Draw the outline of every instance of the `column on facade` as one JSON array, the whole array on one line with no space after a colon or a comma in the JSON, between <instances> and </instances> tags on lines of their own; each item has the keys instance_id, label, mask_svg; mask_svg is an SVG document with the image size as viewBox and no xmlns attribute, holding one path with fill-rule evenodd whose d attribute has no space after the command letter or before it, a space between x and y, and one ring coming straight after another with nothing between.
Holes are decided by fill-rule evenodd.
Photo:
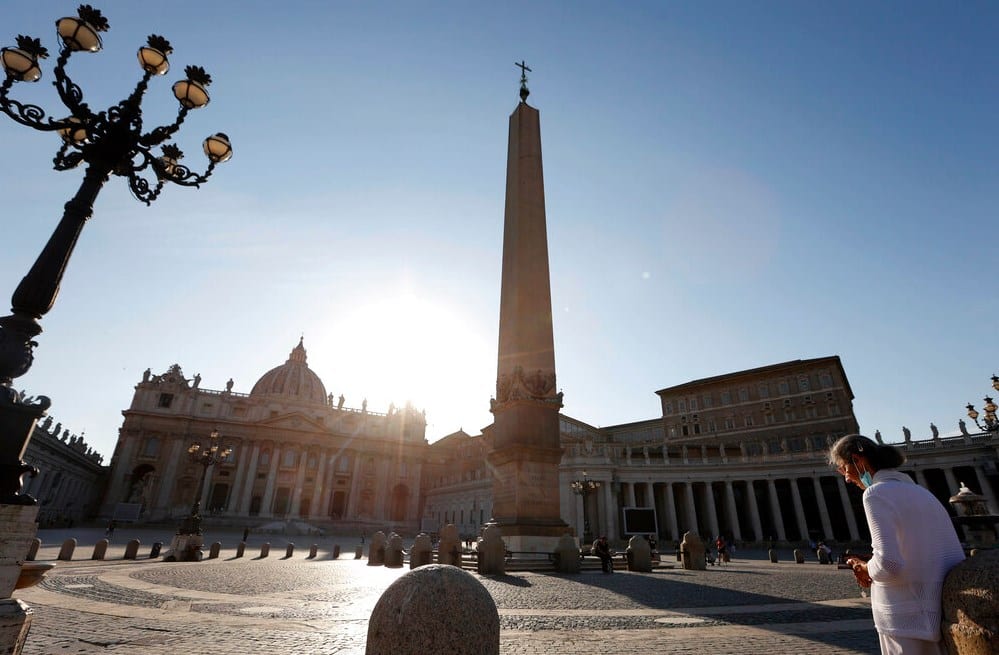
<instances>
[{"instance_id":1,"label":"column on facade","mask_svg":"<svg viewBox=\"0 0 999 655\"><path fill-rule=\"evenodd\" d=\"M208 503L213 478L216 467L214 464L203 469L204 475L204 479L200 481L202 485L198 498L202 511L205 512L209 510Z\"/></svg>"},{"instance_id":2,"label":"column on facade","mask_svg":"<svg viewBox=\"0 0 999 655\"><path fill-rule=\"evenodd\" d=\"M724 485L724 489L726 508L726 512L730 522L729 526L732 532L732 536L734 540L741 541L742 537L739 518L736 505L732 480L725 480Z\"/></svg>"},{"instance_id":3,"label":"column on facade","mask_svg":"<svg viewBox=\"0 0 999 655\"><path fill-rule=\"evenodd\" d=\"M345 511L345 517L357 518L359 504L361 500L363 459L364 459L359 452L355 452L352 457L353 463L353 468L351 480L351 489L348 498L348 505Z\"/></svg>"},{"instance_id":4,"label":"column on facade","mask_svg":"<svg viewBox=\"0 0 999 655\"><path fill-rule=\"evenodd\" d=\"M711 532L712 540L720 534L720 530L714 496L712 482L704 482L705 500L707 511L708 526Z\"/></svg>"},{"instance_id":5,"label":"column on facade","mask_svg":"<svg viewBox=\"0 0 999 655\"><path fill-rule=\"evenodd\" d=\"M324 455L324 459L328 459L328 469L325 475L321 491L322 495L322 504L320 512L320 517L325 518L330 516L332 497L334 490L335 473L337 466L337 456Z\"/></svg>"},{"instance_id":6,"label":"column on facade","mask_svg":"<svg viewBox=\"0 0 999 655\"><path fill-rule=\"evenodd\" d=\"M696 508L694 500L694 494L692 482L687 481L683 483L685 500L686 514L685 519L688 524L684 529L686 531L693 531L695 534L699 532Z\"/></svg>"},{"instance_id":7,"label":"column on facade","mask_svg":"<svg viewBox=\"0 0 999 655\"><path fill-rule=\"evenodd\" d=\"M809 539L809 533L807 521L804 510L797 479L793 477L789 479L793 504L798 531L799 538L805 540Z\"/></svg>"},{"instance_id":8,"label":"column on facade","mask_svg":"<svg viewBox=\"0 0 999 655\"><path fill-rule=\"evenodd\" d=\"M296 473L294 485L292 492L292 499L290 513L291 516L298 516L300 512L301 497L303 492L306 472L308 465L308 459L309 453L307 448L303 448L299 461L298 469Z\"/></svg>"},{"instance_id":9,"label":"column on facade","mask_svg":"<svg viewBox=\"0 0 999 655\"><path fill-rule=\"evenodd\" d=\"M234 456L237 463L235 476L228 496L225 511L228 513L235 513L240 499L244 480L249 462L248 458L249 442L242 439L234 449Z\"/></svg>"},{"instance_id":10,"label":"column on facade","mask_svg":"<svg viewBox=\"0 0 999 655\"><path fill-rule=\"evenodd\" d=\"M974 469L982 495L986 497L987 508L991 514L999 513L999 506L996 497L988 480L984 469L981 465L975 464Z\"/></svg>"},{"instance_id":11,"label":"column on facade","mask_svg":"<svg viewBox=\"0 0 999 655\"><path fill-rule=\"evenodd\" d=\"M921 486L928 489L927 481L926 480L925 475L921 469L914 469L915 478L917 483Z\"/></svg>"},{"instance_id":12,"label":"column on facade","mask_svg":"<svg viewBox=\"0 0 999 655\"><path fill-rule=\"evenodd\" d=\"M603 482L601 486L604 512L603 521L605 528L602 532L612 539L617 537L618 533L617 528L617 509L614 497L613 484L612 480L608 480Z\"/></svg>"},{"instance_id":13,"label":"column on facade","mask_svg":"<svg viewBox=\"0 0 999 655\"><path fill-rule=\"evenodd\" d=\"M158 497L149 514L159 514L168 517L171 513L171 499L177 476L177 469L182 458L187 457L182 439L175 438L168 441L164 446L169 451L166 461L166 467L161 476Z\"/></svg>"},{"instance_id":14,"label":"column on facade","mask_svg":"<svg viewBox=\"0 0 999 655\"><path fill-rule=\"evenodd\" d=\"M261 506L260 516L265 517L273 517L272 505L281 451L279 447L275 446L271 452L271 457L269 469L266 481L265 490Z\"/></svg>"},{"instance_id":15,"label":"column on facade","mask_svg":"<svg viewBox=\"0 0 999 655\"><path fill-rule=\"evenodd\" d=\"M665 507L673 539L679 540L681 536L679 532L679 527L676 513L675 500L672 482L665 482Z\"/></svg>"},{"instance_id":16,"label":"column on facade","mask_svg":"<svg viewBox=\"0 0 999 655\"><path fill-rule=\"evenodd\" d=\"M320 517L324 516L321 505L324 490L327 488L325 482L327 453L321 449L317 455L318 461L318 466L316 475L314 479L314 486L310 504L310 517Z\"/></svg>"},{"instance_id":17,"label":"column on facade","mask_svg":"<svg viewBox=\"0 0 999 655\"><path fill-rule=\"evenodd\" d=\"M586 536L585 530L586 510L586 506L585 497L581 494L577 494L573 493L574 498L573 503L573 511L574 519L573 523L578 535L580 536L580 542L583 543Z\"/></svg>"},{"instance_id":18,"label":"column on facade","mask_svg":"<svg viewBox=\"0 0 999 655\"><path fill-rule=\"evenodd\" d=\"M131 473L134 467L135 452L140 438L137 436L128 436L126 440L119 457L116 462L114 478L111 482L106 499L112 510L115 503L121 502L125 500L123 494L124 488L127 483L127 478Z\"/></svg>"},{"instance_id":19,"label":"column on facade","mask_svg":"<svg viewBox=\"0 0 999 655\"><path fill-rule=\"evenodd\" d=\"M960 487L959 481L956 478L951 467L946 466L941 470L943 470L948 487L948 494L951 495L957 494Z\"/></svg>"},{"instance_id":20,"label":"column on facade","mask_svg":"<svg viewBox=\"0 0 999 655\"><path fill-rule=\"evenodd\" d=\"M251 503L253 486L255 482L260 449L259 443L253 442L243 488L239 498L236 510L239 515L244 516L248 514Z\"/></svg>"},{"instance_id":21,"label":"column on facade","mask_svg":"<svg viewBox=\"0 0 999 655\"><path fill-rule=\"evenodd\" d=\"M850 501L845 481L842 476L836 476L837 484L841 503L843 507L847 523L847 525L851 541L855 541L859 540L859 533L855 515L854 514L852 503Z\"/></svg>"},{"instance_id":22,"label":"column on facade","mask_svg":"<svg viewBox=\"0 0 999 655\"><path fill-rule=\"evenodd\" d=\"M622 486L625 491L625 507L636 507L636 499L635 492L634 483L622 483Z\"/></svg>"},{"instance_id":23,"label":"column on facade","mask_svg":"<svg viewBox=\"0 0 999 655\"><path fill-rule=\"evenodd\" d=\"M771 511L775 528L777 534L775 535L777 540L783 542L787 541L782 514L777 494L774 480L770 477L767 481L769 499Z\"/></svg>"},{"instance_id":24,"label":"column on facade","mask_svg":"<svg viewBox=\"0 0 999 655\"><path fill-rule=\"evenodd\" d=\"M812 479L817 502L820 520L824 539L832 539L833 535L830 518L821 483L821 477L813 477Z\"/></svg>"},{"instance_id":25,"label":"column on facade","mask_svg":"<svg viewBox=\"0 0 999 655\"><path fill-rule=\"evenodd\" d=\"M375 466L375 495L373 507L373 513L374 517L387 521L390 517L388 498L393 490L394 485L390 484L390 480L394 480L395 476L390 476L390 466L397 465L397 461L390 458L376 459ZM459 514L457 518L460 524L460 508L458 508Z\"/></svg>"},{"instance_id":26,"label":"column on facade","mask_svg":"<svg viewBox=\"0 0 999 655\"><path fill-rule=\"evenodd\" d=\"M746 484L748 508L749 508L750 518L754 533L754 539L761 542L764 538L761 519L757 502L753 480L747 480Z\"/></svg>"}]
</instances>

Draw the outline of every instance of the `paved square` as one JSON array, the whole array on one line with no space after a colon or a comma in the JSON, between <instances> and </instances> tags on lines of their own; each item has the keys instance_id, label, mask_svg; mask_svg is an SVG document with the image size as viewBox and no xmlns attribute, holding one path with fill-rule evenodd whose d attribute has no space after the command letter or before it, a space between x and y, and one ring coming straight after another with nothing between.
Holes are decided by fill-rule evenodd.
<instances>
[{"instance_id":1,"label":"paved square","mask_svg":"<svg viewBox=\"0 0 999 655\"><path fill-rule=\"evenodd\" d=\"M16 593L34 609L34 620L24 655L54 654L203 652L218 655L259 653L352 654L364 652L368 617L384 588L409 569L384 569L353 560L353 542L344 540L344 553L339 560L329 560L330 539L323 540L317 560L305 559L309 544L301 539L294 557L284 560L285 540L273 538L270 558L259 560L259 546L252 542L244 558L234 559L235 548L223 549L220 559L194 563L165 563L158 560L122 560L124 541L111 548L105 561L82 559L59 563L40 585ZM613 654L662 653L872 654L879 652L868 600L862 598L850 572L811 562L799 565L787 560L773 565L754 552L727 565L698 572L664 568L648 574L587 572L570 576L525 573L479 578L495 599L501 617L501 654L593 653ZM57 547L41 551L38 560L55 559ZM78 547L77 558L88 558L93 545Z\"/></svg>"}]
</instances>

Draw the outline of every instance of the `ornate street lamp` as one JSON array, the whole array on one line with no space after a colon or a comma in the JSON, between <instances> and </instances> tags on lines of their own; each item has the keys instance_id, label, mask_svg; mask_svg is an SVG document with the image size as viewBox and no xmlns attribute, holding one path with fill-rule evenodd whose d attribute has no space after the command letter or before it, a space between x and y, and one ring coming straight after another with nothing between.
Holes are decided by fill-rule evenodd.
<instances>
[{"instance_id":1,"label":"ornate street lamp","mask_svg":"<svg viewBox=\"0 0 999 655\"><path fill-rule=\"evenodd\" d=\"M228 459L232 452L232 447L222 445L220 432L216 429L209 434L208 444L192 443L187 450L188 456L191 462L202 466L202 474L195 495L190 514L182 523L177 534L201 534L200 525L202 519L200 512L200 499L204 495L208 469Z\"/></svg>"},{"instance_id":2,"label":"ornate street lamp","mask_svg":"<svg viewBox=\"0 0 999 655\"><path fill-rule=\"evenodd\" d=\"M583 477L582 480L574 480L569 484L573 492L581 497L583 505L584 529L583 539L586 544L592 543L593 539L590 526L587 502L587 497L599 488L601 483L588 478L585 469L582 473Z\"/></svg>"},{"instance_id":3,"label":"ornate street lamp","mask_svg":"<svg viewBox=\"0 0 999 655\"><path fill-rule=\"evenodd\" d=\"M997 419L997 409L999 409L992 397L986 396L984 399L984 404L983 408L985 412L983 419L984 425L978 421L980 414L970 402L967 406L967 414L983 432L995 432L999 431L999 419ZM999 392L999 376L993 375L991 379L993 388Z\"/></svg>"},{"instance_id":4,"label":"ornate street lamp","mask_svg":"<svg viewBox=\"0 0 999 655\"><path fill-rule=\"evenodd\" d=\"M210 177L216 165L230 159L233 153L227 136L221 133L211 136L202 144L210 163L204 173L196 173L178 162L184 153L168 140L177 132L190 111L207 105L210 76L199 66L187 66L185 79L174 84L173 93L181 105L174 123L144 131L141 102L151 77L167 73L172 46L161 36L151 35L137 53L143 75L128 97L105 110L96 112L84 101L82 89L69 78L65 67L74 52L98 52L102 46L101 33L109 29L108 21L97 9L81 4L77 16L60 18L56 23L60 44L53 83L70 116L52 119L42 108L14 100L8 96L15 82L35 82L43 75L38 62L49 55L38 39L19 34L15 47L0 48L0 60L6 77L0 85L0 109L14 121L37 130L58 133L62 142L53 161L55 170L64 171L85 164L84 178L76 194L65 206L63 217L35 262L13 293L11 315L0 318L0 504L34 505L36 500L20 493L22 475L35 470L21 461L33 427L52 402L47 397L27 398L12 388L13 379L24 375L31 367L36 336L43 331L38 321L53 307L65 269L84 225L91 216L96 197L112 174L125 178L134 197L148 205L157 198L166 182L196 188Z\"/></svg>"}]
</instances>

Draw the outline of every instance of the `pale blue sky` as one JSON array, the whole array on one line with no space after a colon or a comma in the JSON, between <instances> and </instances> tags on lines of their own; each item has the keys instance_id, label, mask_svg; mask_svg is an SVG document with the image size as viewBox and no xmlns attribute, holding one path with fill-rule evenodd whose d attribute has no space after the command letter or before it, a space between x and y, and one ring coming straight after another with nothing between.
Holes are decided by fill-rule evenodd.
<instances>
[{"instance_id":1,"label":"pale blue sky","mask_svg":"<svg viewBox=\"0 0 999 655\"><path fill-rule=\"evenodd\" d=\"M899 440L903 423L918 437L928 435L930 421L951 432L969 400L980 405L997 364L994 247L999 180L998 5L991 3L621 2L173 2L155 19L144 2L95 2L111 22L102 54L73 56L69 71L96 109L125 97L140 76L134 53L150 32L165 35L175 46L170 74L152 82L143 110L150 125L171 121L176 107L169 89L188 64L202 64L213 76L211 105L190 116L176 138L192 168L202 168L201 139L218 130L230 135L236 155L199 191L171 186L150 209L132 199L119 177L108 183L74 255L54 309L44 318L34 367L16 386L53 397L52 415L109 457L134 386L147 366L159 373L175 362L215 390L234 377L236 391L247 392L265 371L283 362L303 333L311 365L332 393L380 412L409 398L427 411L431 441L462 427L473 434L490 421L489 399L494 391L507 123L517 101L519 59L532 66L530 102L541 111L558 378L567 414L599 426L659 417L656 390L695 379L800 358L840 355L856 396L855 410L863 431ZM58 140L0 118L0 191L4 201L0 296L5 303L55 225L83 173L50 170ZM52 53L40 84L18 84L12 94L61 114L52 87L55 18L74 13L78 3L46 1L5 6L0 43L11 46L19 32L41 38Z\"/></svg>"}]
</instances>

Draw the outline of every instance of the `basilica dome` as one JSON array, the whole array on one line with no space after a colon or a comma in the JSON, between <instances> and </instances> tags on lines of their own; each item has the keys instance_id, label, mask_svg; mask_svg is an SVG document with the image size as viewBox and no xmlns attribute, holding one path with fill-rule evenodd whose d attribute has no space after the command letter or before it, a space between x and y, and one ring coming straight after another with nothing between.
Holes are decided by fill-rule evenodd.
<instances>
[{"instance_id":1,"label":"basilica dome","mask_svg":"<svg viewBox=\"0 0 999 655\"><path fill-rule=\"evenodd\" d=\"M323 382L306 364L306 351L301 339L299 343L291 352L289 358L285 363L268 371L256 383L251 390L250 397L276 396L295 401L320 404L327 404L327 395Z\"/></svg>"}]
</instances>

